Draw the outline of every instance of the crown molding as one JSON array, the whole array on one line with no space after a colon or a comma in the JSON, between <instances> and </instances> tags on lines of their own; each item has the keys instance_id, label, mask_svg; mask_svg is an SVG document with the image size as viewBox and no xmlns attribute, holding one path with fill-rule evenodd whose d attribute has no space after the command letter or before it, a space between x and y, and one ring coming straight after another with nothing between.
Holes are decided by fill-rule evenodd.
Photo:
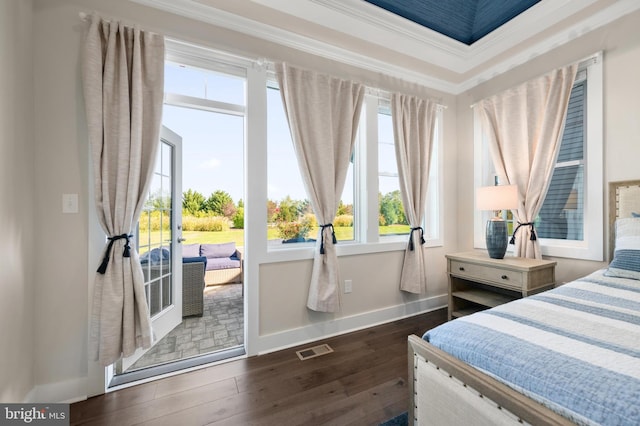
<instances>
[{"instance_id":1,"label":"crown molding","mask_svg":"<svg viewBox=\"0 0 640 426\"><path fill-rule=\"evenodd\" d=\"M291 48L364 69L380 73L448 93L454 93L457 84L439 79L383 61L305 36L289 32L280 28L243 17L190 0L130 0L130 1L203 22L252 36Z\"/></svg>"},{"instance_id":2,"label":"crown molding","mask_svg":"<svg viewBox=\"0 0 640 426\"><path fill-rule=\"evenodd\" d=\"M475 75L467 80L458 85L454 94L458 94L468 90L498 75L502 74L539 56L590 32L608 24L625 15L640 9L640 2L636 0L619 0L609 7L604 9L550 37L535 45L523 50L518 53L488 69Z\"/></svg>"},{"instance_id":3,"label":"crown molding","mask_svg":"<svg viewBox=\"0 0 640 426\"><path fill-rule=\"evenodd\" d=\"M499 54L598 0L556 0L539 3L511 21L472 45L468 46L359 0L250 0L256 3L275 8L284 13L318 23L329 28L378 44L415 58L450 70L458 75L488 63ZM291 48L421 85L450 94L459 94L572 40L640 8L640 0L618 0L610 6L518 53L462 81L449 81L432 77L425 73L407 69L360 52L356 52L303 35L215 8L197 0L130 0L130 1L248 35ZM305 17L310 12L314 18Z\"/></svg>"}]
</instances>

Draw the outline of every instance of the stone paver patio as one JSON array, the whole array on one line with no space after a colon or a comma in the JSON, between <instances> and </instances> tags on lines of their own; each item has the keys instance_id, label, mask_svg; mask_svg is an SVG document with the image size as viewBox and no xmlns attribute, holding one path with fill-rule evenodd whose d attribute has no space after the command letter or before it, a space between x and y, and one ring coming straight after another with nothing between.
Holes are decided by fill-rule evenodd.
<instances>
[{"instance_id":1,"label":"stone paver patio","mask_svg":"<svg viewBox=\"0 0 640 426\"><path fill-rule=\"evenodd\" d=\"M244 344L244 324L242 284L228 284L216 286L206 287L204 291L204 312L202 317L185 317L182 322L126 371L129 372L143 368L213 352L238 346Z\"/></svg>"}]
</instances>

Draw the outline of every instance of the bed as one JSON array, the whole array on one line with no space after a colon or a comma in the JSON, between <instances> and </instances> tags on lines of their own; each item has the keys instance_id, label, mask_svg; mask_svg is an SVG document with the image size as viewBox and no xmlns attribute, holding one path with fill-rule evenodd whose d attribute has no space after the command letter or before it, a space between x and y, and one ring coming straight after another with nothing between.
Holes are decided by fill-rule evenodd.
<instances>
[{"instance_id":1,"label":"bed","mask_svg":"<svg viewBox=\"0 0 640 426\"><path fill-rule=\"evenodd\" d=\"M608 267L557 288L449 322L426 332L424 336L409 336L409 351L410 423L424 425L499 425L518 424L547 425L593 425L597 424L640 425L640 218L633 218L640 212L640 180L610 183L610 223L616 230L609 247L616 250Z\"/></svg>"}]
</instances>

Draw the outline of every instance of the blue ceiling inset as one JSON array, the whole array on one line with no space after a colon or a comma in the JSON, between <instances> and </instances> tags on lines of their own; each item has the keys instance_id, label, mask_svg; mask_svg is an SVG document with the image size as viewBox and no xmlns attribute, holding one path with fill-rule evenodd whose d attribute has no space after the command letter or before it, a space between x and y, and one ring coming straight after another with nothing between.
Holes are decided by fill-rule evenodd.
<instances>
[{"instance_id":1,"label":"blue ceiling inset","mask_svg":"<svg viewBox=\"0 0 640 426\"><path fill-rule=\"evenodd\" d=\"M364 0L367 2L468 45L472 44L534 5L541 0Z\"/></svg>"}]
</instances>

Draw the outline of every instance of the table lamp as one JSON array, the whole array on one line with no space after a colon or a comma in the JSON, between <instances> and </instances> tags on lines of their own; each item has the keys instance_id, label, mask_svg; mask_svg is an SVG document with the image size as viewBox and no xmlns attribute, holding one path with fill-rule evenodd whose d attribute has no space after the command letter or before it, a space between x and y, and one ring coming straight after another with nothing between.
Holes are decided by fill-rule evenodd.
<instances>
[{"instance_id":1,"label":"table lamp","mask_svg":"<svg viewBox=\"0 0 640 426\"><path fill-rule=\"evenodd\" d=\"M496 186L478 187L476 195L476 207L480 210L489 210L495 212L495 216L487 221L486 232L486 246L490 257L496 259L502 259L504 257L508 243L507 223L499 216L501 210L514 209L518 207L518 194L516 185L506 185L502 186Z\"/></svg>"}]
</instances>

